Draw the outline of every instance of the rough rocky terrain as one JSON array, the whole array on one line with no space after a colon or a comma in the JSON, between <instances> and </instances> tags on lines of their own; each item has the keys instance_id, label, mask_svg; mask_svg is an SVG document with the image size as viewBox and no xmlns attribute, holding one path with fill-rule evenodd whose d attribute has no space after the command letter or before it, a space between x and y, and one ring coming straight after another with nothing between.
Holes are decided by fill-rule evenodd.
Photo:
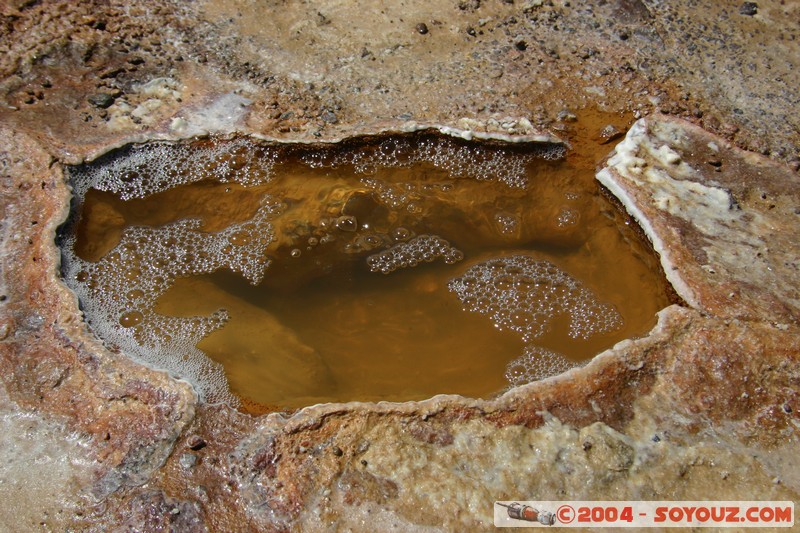
<instances>
[{"instance_id":1,"label":"rough rocky terrain","mask_svg":"<svg viewBox=\"0 0 800 533\"><path fill-rule=\"evenodd\" d=\"M800 282L797 259L800 228L800 119L795 111L800 97L799 5L792 2L665 3L650 1L469 0L382 2L248 2L243 0L96 2L6 0L0 3L0 419L3 429L0 468L0 523L7 531L128 528L149 531L310 530L476 530L490 528L494 500L523 499L800 500L800 461L796 452L800 422ZM490 402L443 395L420 403L327 405L258 417L200 403L189 385L107 349L85 328L75 295L60 281L55 231L68 214L70 195L62 169L130 141L235 131L288 141L330 141L353 135L434 125L519 140L552 134L570 142L603 142L599 126L574 120L581 109L607 111L639 120L607 161L598 161L599 178L650 239L681 302L661 311L657 327L646 337L622 342L581 368L551 380L520 387Z\"/></svg>"}]
</instances>

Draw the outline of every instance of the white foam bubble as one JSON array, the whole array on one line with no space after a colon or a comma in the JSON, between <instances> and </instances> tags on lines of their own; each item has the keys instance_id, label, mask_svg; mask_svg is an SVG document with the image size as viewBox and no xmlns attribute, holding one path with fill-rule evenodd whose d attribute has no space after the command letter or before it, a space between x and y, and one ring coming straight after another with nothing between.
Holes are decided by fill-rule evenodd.
<instances>
[{"instance_id":1,"label":"white foam bubble","mask_svg":"<svg viewBox=\"0 0 800 533\"><path fill-rule=\"evenodd\" d=\"M419 163L428 163L449 173L452 177L474 179L484 181L495 181L517 189L527 186L527 167L533 159L539 158L549 160L559 159L564 156L565 148L558 144L538 146L538 150L526 152L511 152L499 150L491 146L479 144L467 145L445 137L426 137L416 144L405 138L391 138L385 139L373 146L362 147L356 150L335 152L330 151L314 152L303 156L304 163L314 168L329 167L352 166L357 173L372 174L378 169L383 168L404 167Z\"/></svg>"},{"instance_id":2,"label":"white foam bubble","mask_svg":"<svg viewBox=\"0 0 800 533\"><path fill-rule=\"evenodd\" d=\"M155 142L128 146L119 151L88 164L70 168L69 173L73 181L74 193L79 198L83 198L89 187L118 194L123 200L145 197L184 184L198 181L212 174L221 182L235 182L249 187L269 181L279 154L279 149L259 144L247 138L237 138L227 142L200 144Z\"/></svg>"},{"instance_id":3,"label":"white foam bubble","mask_svg":"<svg viewBox=\"0 0 800 533\"><path fill-rule=\"evenodd\" d=\"M192 219L183 220L161 227L129 227L123 233L119 244L96 263L85 261L74 253L75 236L66 237L63 247L63 269L66 282L78 295L92 329L106 342L155 367L169 371L195 385L201 397L212 403L223 402L235 405L239 402L230 392L222 367L208 358L195 344L227 321L227 313L222 309L209 316L182 317L164 316L153 311L157 299L170 288L178 277L210 273L221 268L227 268L240 274L254 284L261 280L269 263L265 255L266 247L274 237L269 219L274 211L268 197L251 220L229 227L217 233L199 232L200 221ZM263 257L264 261L252 261L251 257Z\"/></svg>"},{"instance_id":4,"label":"white foam bubble","mask_svg":"<svg viewBox=\"0 0 800 533\"><path fill-rule=\"evenodd\" d=\"M401 242L376 254L370 255L367 259L367 264L372 272L380 272L384 274L388 274L400 268L410 268L424 262L431 262L441 258L448 264L453 264L463 259L463 253L452 246L446 239L433 235L419 235L405 242Z\"/></svg>"},{"instance_id":5,"label":"white foam bubble","mask_svg":"<svg viewBox=\"0 0 800 533\"><path fill-rule=\"evenodd\" d=\"M467 310L488 315L496 327L520 333L526 342L542 335L551 321L558 315L569 314L569 335L574 338L587 339L592 336L617 330L622 327L622 318L613 305L600 302L592 291L548 261L538 260L526 255L516 255L491 260L472 266L461 276L449 281L449 289L457 294Z\"/></svg>"},{"instance_id":6,"label":"white foam bubble","mask_svg":"<svg viewBox=\"0 0 800 533\"><path fill-rule=\"evenodd\" d=\"M527 345L525 349L523 355L513 360L507 365L505 376L509 383L513 387L540 380L562 373L579 365L567 359L561 354L536 345Z\"/></svg>"}]
</instances>

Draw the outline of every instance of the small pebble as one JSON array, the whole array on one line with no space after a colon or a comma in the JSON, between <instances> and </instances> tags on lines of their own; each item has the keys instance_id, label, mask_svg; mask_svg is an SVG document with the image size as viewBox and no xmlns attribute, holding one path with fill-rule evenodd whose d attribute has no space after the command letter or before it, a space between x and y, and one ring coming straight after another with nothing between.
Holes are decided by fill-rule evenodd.
<instances>
[{"instance_id":1,"label":"small pebble","mask_svg":"<svg viewBox=\"0 0 800 533\"><path fill-rule=\"evenodd\" d=\"M88 102L96 107L105 109L111 106L114 102L114 98L112 95L105 93L97 93L87 97Z\"/></svg>"},{"instance_id":2,"label":"small pebble","mask_svg":"<svg viewBox=\"0 0 800 533\"><path fill-rule=\"evenodd\" d=\"M567 109L564 109L559 112L557 116L557 120L564 122L573 122L577 121L577 117L574 113Z\"/></svg>"},{"instance_id":3,"label":"small pebble","mask_svg":"<svg viewBox=\"0 0 800 533\"><path fill-rule=\"evenodd\" d=\"M415 28L418 33L424 35L428 33L430 31L425 23L418 23Z\"/></svg>"},{"instance_id":4,"label":"small pebble","mask_svg":"<svg viewBox=\"0 0 800 533\"><path fill-rule=\"evenodd\" d=\"M757 3L753 2L744 2L739 9L739 13L746 16L752 16L758 13L758 7Z\"/></svg>"},{"instance_id":5,"label":"small pebble","mask_svg":"<svg viewBox=\"0 0 800 533\"><path fill-rule=\"evenodd\" d=\"M207 444L205 440L198 436L195 435L190 437L187 441L187 446L191 449L196 451L204 448Z\"/></svg>"},{"instance_id":6,"label":"small pebble","mask_svg":"<svg viewBox=\"0 0 800 533\"><path fill-rule=\"evenodd\" d=\"M189 453L183 453L179 459L179 463L183 468L188 469L193 467L197 462L197 455Z\"/></svg>"},{"instance_id":7,"label":"small pebble","mask_svg":"<svg viewBox=\"0 0 800 533\"><path fill-rule=\"evenodd\" d=\"M338 118L337 117L333 112L329 111L326 111L321 114L321 118L324 122L332 124L334 124L338 122Z\"/></svg>"},{"instance_id":8,"label":"small pebble","mask_svg":"<svg viewBox=\"0 0 800 533\"><path fill-rule=\"evenodd\" d=\"M602 144L605 144L614 140L622 136L624 133L615 126L613 124L609 124L602 129L599 134L600 139Z\"/></svg>"},{"instance_id":9,"label":"small pebble","mask_svg":"<svg viewBox=\"0 0 800 533\"><path fill-rule=\"evenodd\" d=\"M499 67L493 67L495 68L490 68L487 72L488 77L492 79L497 79L503 76L503 69Z\"/></svg>"}]
</instances>

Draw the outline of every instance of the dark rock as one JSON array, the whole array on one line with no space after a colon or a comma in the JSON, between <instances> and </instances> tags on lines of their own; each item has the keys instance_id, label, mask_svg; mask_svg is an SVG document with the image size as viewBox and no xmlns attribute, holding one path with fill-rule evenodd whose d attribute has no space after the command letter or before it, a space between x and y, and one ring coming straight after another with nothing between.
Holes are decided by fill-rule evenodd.
<instances>
[{"instance_id":1,"label":"dark rock","mask_svg":"<svg viewBox=\"0 0 800 533\"><path fill-rule=\"evenodd\" d=\"M99 74L100 79L110 79L115 78L125 70L120 67L110 67L101 71Z\"/></svg>"},{"instance_id":2,"label":"dark rock","mask_svg":"<svg viewBox=\"0 0 800 533\"><path fill-rule=\"evenodd\" d=\"M115 99L111 94L105 93L97 93L87 97L88 102L94 106L100 108L104 109L110 107L114 103Z\"/></svg>"},{"instance_id":3,"label":"dark rock","mask_svg":"<svg viewBox=\"0 0 800 533\"><path fill-rule=\"evenodd\" d=\"M334 124L338 122L338 118L337 117L333 112L329 111L324 111L320 116L320 117L323 121L327 123Z\"/></svg>"},{"instance_id":4,"label":"dark rock","mask_svg":"<svg viewBox=\"0 0 800 533\"><path fill-rule=\"evenodd\" d=\"M196 451L204 448L207 444L205 440L198 436L195 435L190 437L187 441L187 446L191 449Z\"/></svg>"},{"instance_id":5,"label":"dark rock","mask_svg":"<svg viewBox=\"0 0 800 533\"><path fill-rule=\"evenodd\" d=\"M757 14L758 10L758 5L754 2L744 2L739 9L739 13L743 15L750 16Z\"/></svg>"},{"instance_id":6,"label":"dark rock","mask_svg":"<svg viewBox=\"0 0 800 533\"><path fill-rule=\"evenodd\" d=\"M612 3L613 7L614 18L627 23L634 22L641 23L647 21L652 20L653 16L641 0L617 0Z\"/></svg>"},{"instance_id":7,"label":"dark rock","mask_svg":"<svg viewBox=\"0 0 800 533\"><path fill-rule=\"evenodd\" d=\"M430 31L425 23L418 23L415 28L418 33L423 35L428 33Z\"/></svg>"}]
</instances>

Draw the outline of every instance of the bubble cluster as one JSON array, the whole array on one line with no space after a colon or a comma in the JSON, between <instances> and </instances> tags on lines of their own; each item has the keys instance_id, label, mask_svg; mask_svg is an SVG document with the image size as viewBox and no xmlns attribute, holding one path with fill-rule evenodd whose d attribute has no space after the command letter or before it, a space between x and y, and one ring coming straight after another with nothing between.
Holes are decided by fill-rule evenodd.
<instances>
[{"instance_id":1,"label":"bubble cluster","mask_svg":"<svg viewBox=\"0 0 800 533\"><path fill-rule=\"evenodd\" d=\"M312 168L335 167L351 164L358 173L373 173L380 168L408 166L419 160L415 158L416 149L415 144L407 138L387 138L377 144L361 146L348 150L322 150L306 154L302 158L303 162Z\"/></svg>"},{"instance_id":2,"label":"bubble cluster","mask_svg":"<svg viewBox=\"0 0 800 533\"><path fill-rule=\"evenodd\" d=\"M372 272L380 272L384 274L388 274L400 268L407 268L414 267L423 262L431 262L442 257L447 264L453 264L463 259L463 253L450 245L449 241L434 235L419 235L406 242L401 242L379 253L367 257L367 264Z\"/></svg>"},{"instance_id":3,"label":"bubble cluster","mask_svg":"<svg viewBox=\"0 0 800 533\"><path fill-rule=\"evenodd\" d=\"M501 234L506 235L513 235L517 233L520 225L518 216L510 213L500 212L495 214L494 220Z\"/></svg>"},{"instance_id":4,"label":"bubble cluster","mask_svg":"<svg viewBox=\"0 0 800 533\"><path fill-rule=\"evenodd\" d=\"M63 247L63 269L66 282L77 293L92 329L106 341L152 365L169 371L193 383L203 398L211 402L226 402L235 406L238 400L229 392L222 366L212 361L195 346L201 339L222 326L227 319L227 313L222 309L209 316L182 317L164 316L153 311L157 299L169 289L178 277L209 273L224 267L240 274L254 284L261 280L269 262L265 254L266 248L273 239L273 231L269 219L273 216L274 206L266 197L253 219L233 225L217 233L199 232L200 221L193 219L182 220L162 227L129 227L123 233L120 243L97 262L84 261L74 253L75 235L67 237Z\"/></svg>"},{"instance_id":5,"label":"bubble cluster","mask_svg":"<svg viewBox=\"0 0 800 533\"><path fill-rule=\"evenodd\" d=\"M378 169L409 166L418 163L428 163L447 172L453 177L500 182L510 187L521 188L527 185L527 166L532 160L538 158L552 160L563 158L566 149L560 144L543 144L534 151L502 151L488 145L480 144L465 144L454 139L437 136L425 136L418 142L413 142L408 138L387 138L373 145L360 147L356 150L336 151L318 151L306 154L302 158L304 163L314 168L352 166L357 173L372 174Z\"/></svg>"},{"instance_id":6,"label":"bubble cluster","mask_svg":"<svg viewBox=\"0 0 800 533\"><path fill-rule=\"evenodd\" d=\"M534 345L527 345L525 349L523 355L513 360L507 365L505 376L509 383L513 387L540 380L562 373L578 365L556 352Z\"/></svg>"},{"instance_id":7,"label":"bubble cluster","mask_svg":"<svg viewBox=\"0 0 800 533\"><path fill-rule=\"evenodd\" d=\"M269 181L280 152L277 148L269 147L246 138L238 138L231 140L189 144L181 143L154 142L127 146L109 155L90 163L68 169L76 196L82 198L90 187L118 194L122 200L145 197L184 184L199 181L213 174L219 182L235 182L245 186L252 186Z\"/></svg>"},{"instance_id":8,"label":"bubble cluster","mask_svg":"<svg viewBox=\"0 0 800 533\"><path fill-rule=\"evenodd\" d=\"M506 153L479 145L475 146L461 145L429 139L422 142L419 147L421 161L428 161L438 168L447 171L451 176L483 180L497 181L511 187L521 188L527 186L527 177L526 166L534 156L528 154Z\"/></svg>"},{"instance_id":9,"label":"bubble cluster","mask_svg":"<svg viewBox=\"0 0 800 533\"><path fill-rule=\"evenodd\" d=\"M558 227L564 228L573 226L577 225L580 219L580 214L577 210L567 207L563 207L560 211L557 217L557 223Z\"/></svg>"},{"instance_id":10,"label":"bubble cluster","mask_svg":"<svg viewBox=\"0 0 800 533\"><path fill-rule=\"evenodd\" d=\"M374 192L376 196L383 204L392 209L399 209L404 207L413 201L420 198L416 191L409 190L401 184L392 184L381 180L369 178L361 180L368 188Z\"/></svg>"},{"instance_id":11,"label":"bubble cluster","mask_svg":"<svg viewBox=\"0 0 800 533\"><path fill-rule=\"evenodd\" d=\"M526 255L516 255L487 261L470 267L463 275L450 281L449 289L454 292L469 311L488 315L497 328L506 328L521 334L525 343L542 335L555 316L569 314L569 335L573 338L587 339L593 335L611 332L622 328L622 318L613 305L599 302L591 291L548 261L538 260Z\"/></svg>"}]
</instances>

